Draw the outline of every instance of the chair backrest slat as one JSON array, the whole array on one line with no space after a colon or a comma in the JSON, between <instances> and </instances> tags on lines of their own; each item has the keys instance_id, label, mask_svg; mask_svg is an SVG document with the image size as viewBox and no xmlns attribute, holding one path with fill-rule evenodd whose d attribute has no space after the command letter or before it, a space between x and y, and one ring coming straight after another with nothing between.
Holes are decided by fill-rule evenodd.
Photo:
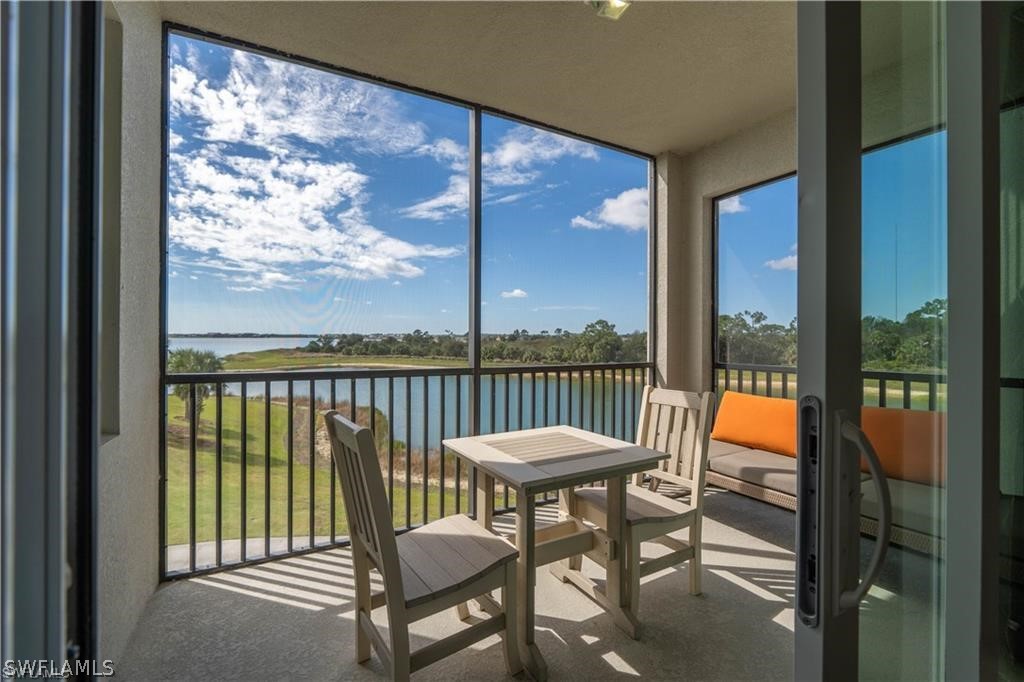
<instances>
[{"instance_id":1,"label":"chair backrest slat","mask_svg":"<svg viewBox=\"0 0 1024 682\"><path fill-rule=\"evenodd\" d=\"M373 437L369 429L353 423L334 410L325 413L325 421L330 438L333 458L341 483L342 494L347 516L351 541L365 550L383 577L389 603L404 603L399 562L391 513Z\"/></svg>"},{"instance_id":2,"label":"chair backrest slat","mask_svg":"<svg viewBox=\"0 0 1024 682\"><path fill-rule=\"evenodd\" d=\"M693 490L702 496L711 426L712 396L711 392L697 393L648 387L643 394L637 444L667 453L669 457L655 470L647 473L655 477L661 472L685 479Z\"/></svg>"}]
</instances>

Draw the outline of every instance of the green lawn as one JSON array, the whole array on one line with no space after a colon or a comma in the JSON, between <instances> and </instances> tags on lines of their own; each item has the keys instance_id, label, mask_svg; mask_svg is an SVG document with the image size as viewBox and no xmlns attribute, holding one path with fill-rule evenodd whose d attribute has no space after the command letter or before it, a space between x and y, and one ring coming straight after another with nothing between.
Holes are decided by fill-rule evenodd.
<instances>
[{"instance_id":1,"label":"green lawn","mask_svg":"<svg viewBox=\"0 0 1024 682\"><path fill-rule=\"evenodd\" d=\"M431 358L404 356L356 356L331 353L313 353L292 349L274 349L270 350L235 354L224 357L224 369L233 371L301 368L365 367L381 366L388 367L402 367L406 366L423 367L460 367L467 366L467 359Z\"/></svg>"},{"instance_id":2,"label":"green lawn","mask_svg":"<svg viewBox=\"0 0 1024 682\"><path fill-rule=\"evenodd\" d=\"M168 399L166 504L167 544L186 544L189 539L189 471L188 422L184 415L184 404L171 395ZM265 489L267 471L264 444L265 405L261 397L246 401L246 537L264 537ZM232 396L223 398L222 434L222 539L239 538L241 512L240 398ZM199 423L196 458L196 541L215 539L216 458L215 453L215 402L211 399L204 405ZM270 523L272 536L287 536L288 495L287 406L272 401L270 407ZM307 536L309 529L308 407L296 403L294 410L293 483L293 532L298 539ZM318 419L319 438L316 448L322 452L314 468L314 530L317 535L329 535L331 468L326 460L327 445L322 434L323 428ZM414 482L410 490L411 524L422 523L424 494L422 483ZM395 525L400 528L406 524L404 483L396 480L394 495ZM339 536L347 534L346 518L340 492L340 482L336 482L335 531ZM429 519L440 517L441 490L432 485L426 492ZM449 478L444 494L446 514L455 510L455 492ZM404 451L395 456L396 469L403 470ZM468 510L465 482L462 487L462 510Z\"/></svg>"}]
</instances>

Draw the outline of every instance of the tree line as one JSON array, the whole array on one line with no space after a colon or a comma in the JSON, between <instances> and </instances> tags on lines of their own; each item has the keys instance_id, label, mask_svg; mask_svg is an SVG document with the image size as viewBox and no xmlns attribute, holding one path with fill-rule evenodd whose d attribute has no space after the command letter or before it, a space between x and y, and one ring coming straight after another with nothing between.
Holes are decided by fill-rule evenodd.
<instances>
[{"instance_id":1,"label":"tree line","mask_svg":"<svg viewBox=\"0 0 1024 682\"><path fill-rule=\"evenodd\" d=\"M516 329L506 334L485 334L481 340L481 354L484 361L535 363L597 363L643 361L647 358L647 332L638 331L622 334L616 331L615 325L605 320L597 320L586 325L582 332L573 332L559 328L532 333L525 329ZM418 329L410 333L398 335L324 334L309 342L303 350L312 353L327 353L351 356L396 356L452 359L468 357L468 337L448 331L444 334L436 335Z\"/></svg>"},{"instance_id":2,"label":"tree line","mask_svg":"<svg viewBox=\"0 0 1024 682\"><path fill-rule=\"evenodd\" d=\"M866 316L862 318L862 364L865 369L896 370L910 371L944 369L946 365L947 299L934 299L908 314L900 321L878 316ZM795 367L797 363L797 322L795 318L786 325L768 322L766 314L758 311L746 311L731 315L719 315L718 320L718 361L724 363L757 364Z\"/></svg>"}]
</instances>

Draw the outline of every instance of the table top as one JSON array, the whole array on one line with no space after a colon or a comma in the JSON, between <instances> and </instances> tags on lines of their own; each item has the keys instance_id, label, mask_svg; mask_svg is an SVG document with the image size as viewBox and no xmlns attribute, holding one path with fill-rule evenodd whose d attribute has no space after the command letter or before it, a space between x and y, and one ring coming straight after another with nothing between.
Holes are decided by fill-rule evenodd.
<instances>
[{"instance_id":1,"label":"table top","mask_svg":"<svg viewBox=\"0 0 1024 682\"><path fill-rule=\"evenodd\" d=\"M479 436L446 439L442 442L446 447L482 470L521 492L531 494L653 469L660 460L669 458L667 454L620 440L569 426L547 427Z\"/></svg>"}]
</instances>

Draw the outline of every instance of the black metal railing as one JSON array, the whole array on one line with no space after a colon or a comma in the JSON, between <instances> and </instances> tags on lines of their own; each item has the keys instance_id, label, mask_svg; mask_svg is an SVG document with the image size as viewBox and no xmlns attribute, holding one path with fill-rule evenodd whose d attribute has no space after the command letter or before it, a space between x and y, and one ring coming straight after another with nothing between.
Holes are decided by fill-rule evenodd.
<instances>
[{"instance_id":1,"label":"black metal railing","mask_svg":"<svg viewBox=\"0 0 1024 682\"><path fill-rule=\"evenodd\" d=\"M937 373L889 371L885 370L863 370L864 404L883 407L898 407L933 411L945 409L946 391L946 375ZM731 363L716 363L714 367L715 388L720 396L724 389L772 397L797 398L797 367Z\"/></svg>"},{"instance_id":2,"label":"black metal railing","mask_svg":"<svg viewBox=\"0 0 1024 682\"><path fill-rule=\"evenodd\" d=\"M401 532L448 514L472 511L471 472L441 444L444 438L566 423L627 440L634 439L642 388L648 380L650 363L471 368L343 369L168 375L164 380L163 444L161 458L161 576L167 580L348 543L345 514L321 414L334 408L373 431L397 531ZM510 511L515 506L514 493L502 485L496 492L496 513ZM549 494L541 502L557 499Z\"/></svg>"}]
</instances>

